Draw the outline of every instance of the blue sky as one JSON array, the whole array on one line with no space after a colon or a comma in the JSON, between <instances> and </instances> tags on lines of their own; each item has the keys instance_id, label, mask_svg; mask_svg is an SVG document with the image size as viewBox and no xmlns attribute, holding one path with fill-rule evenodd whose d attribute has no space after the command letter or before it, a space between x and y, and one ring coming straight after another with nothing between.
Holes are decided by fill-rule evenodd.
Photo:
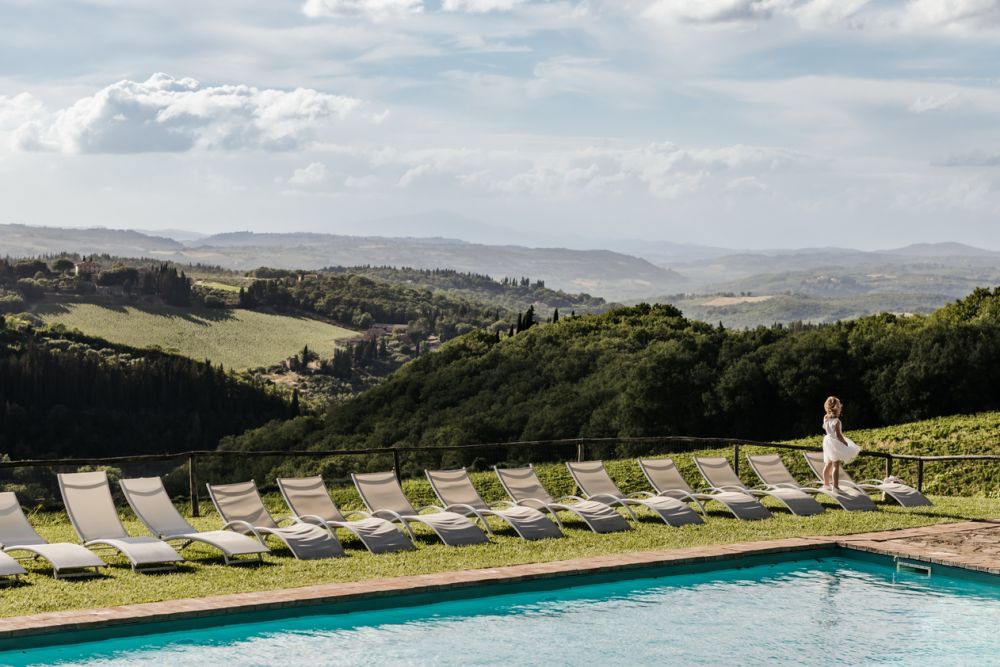
<instances>
[{"instance_id":1,"label":"blue sky","mask_svg":"<svg viewBox=\"0 0 1000 667\"><path fill-rule=\"evenodd\" d=\"M844 246L875 248L949 239L1000 249L1000 0L248 0L221 2L138 3L121 0L7 0L0 9L0 221L50 225L97 225L151 229L314 231L455 236L585 246L613 237L745 247Z\"/></svg>"}]
</instances>

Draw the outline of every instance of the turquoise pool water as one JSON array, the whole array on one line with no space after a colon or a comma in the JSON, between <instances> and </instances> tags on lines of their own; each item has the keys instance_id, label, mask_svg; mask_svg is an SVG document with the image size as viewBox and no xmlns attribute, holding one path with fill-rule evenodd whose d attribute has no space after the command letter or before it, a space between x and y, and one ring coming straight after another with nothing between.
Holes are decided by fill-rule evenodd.
<instances>
[{"instance_id":1,"label":"turquoise pool water","mask_svg":"<svg viewBox=\"0 0 1000 667\"><path fill-rule=\"evenodd\" d=\"M731 569L593 583L577 578L571 587L493 595L405 607L334 614L325 613L90 642L0 654L0 664L21 665L292 665L682 665L695 664L908 665L995 664L1000 658L1000 586L988 581L898 571L887 563L839 557L824 557Z\"/></svg>"}]
</instances>

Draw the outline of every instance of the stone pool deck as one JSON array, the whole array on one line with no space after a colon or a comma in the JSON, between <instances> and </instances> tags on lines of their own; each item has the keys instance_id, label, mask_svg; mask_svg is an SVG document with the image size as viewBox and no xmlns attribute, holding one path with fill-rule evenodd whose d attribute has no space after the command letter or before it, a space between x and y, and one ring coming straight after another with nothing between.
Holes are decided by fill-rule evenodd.
<instances>
[{"instance_id":1,"label":"stone pool deck","mask_svg":"<svg viewBox=\"0 0 1000 667\"><path fill-rule=\"evenodd\" d=\"M277 609L354 601L401 594L425 593L484 584L522 581L574 574L591 574L661 565L679 565L719 561L751 555L790 552L839 547L1000 575L1000 521L974 521L853 535L808 537L619 554L560 561L399 577L388 579L319 585L299 588L175 600L98 609L67 611L0 619L0 640L8 640L55 632L94 629L145 622L179 620L250 611Z\"/></svg>"}]
</instances>

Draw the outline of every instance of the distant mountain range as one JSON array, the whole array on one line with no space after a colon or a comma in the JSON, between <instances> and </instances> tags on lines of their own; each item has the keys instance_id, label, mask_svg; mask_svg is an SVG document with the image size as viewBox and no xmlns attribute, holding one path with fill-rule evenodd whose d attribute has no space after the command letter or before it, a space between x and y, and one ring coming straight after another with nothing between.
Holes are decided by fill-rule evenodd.
<instances>
[{"instance_id":1,"label":"distant mountain range","mask_svg":"<svg viewBox=\"0 0 1000 667\"><path fill-rule=\"evenodd\" d=\"M615 301L676 300L678 294L752 293L760 295L798 294L816 298L853 298L870 294L909 294L926 309L937 308L949 299L966 295L973 287L1000 283L1000 253L957 243L923 243L873 252L835 247L794 249L742 250L656 241L606 239L602 243L606 249L588 250L474 243L448 238L356 236L300 232L278 233L231 232L206 236L183 230L163 230L157 234L132 230L90 229L0 225L0 255L29 256L62 252L103 253L126 257L148 257L185 263L200 263L242 270L265 267L296 269L367 265L421 268L446 268L498 277L543 279L548 287L574 293L587 293Z\"/></svg>"},{"instance_id":2,"label":"distant mountain range","mask_svg":"<svg viewBox=\"0 0 1000 667\"><path fill-rule=\"evenodd\" d=\"M548 287L574 293L587 293L614 300L640 299L650 295L683 290L686 280L679 273L641 258L607 250L572 250L561 248L531 248L513 245L485 245L444 238L390 238L307 233L267 233L237 232L214 235L185 242L130 230L86 229L0 225L0 255L21 256L73 252L84 254L101 253L127 257L148 257L184 263L199 263L245 270L266 266L291 269L317 269L331 266L382 265L425 269L444 268L489 275L495 278L511 277L543 280Z\"/></svg>"}]
</instances>

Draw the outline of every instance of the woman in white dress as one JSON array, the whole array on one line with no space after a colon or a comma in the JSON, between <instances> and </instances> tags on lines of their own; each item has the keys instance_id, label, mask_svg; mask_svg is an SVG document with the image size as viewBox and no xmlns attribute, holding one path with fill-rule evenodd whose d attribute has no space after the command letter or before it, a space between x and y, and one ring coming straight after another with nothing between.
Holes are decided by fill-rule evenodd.
<instances>
[{"instance_id":1,"label":"woman in white dress","mask_svg":"<svg viewBox=\"0 0 1000 667\"><path fill-rule=\"evenodd\" d=\"M824 403L825 413L823 427L825 434L823 441L824 464L823 473L823 485L829 489L832 475L832 487L840 492L839 482L841 465L855 460L861 448L843 434L840 419L842 411L842 403L837 397L829 396Z\"/></svg>"}]
</instances>

